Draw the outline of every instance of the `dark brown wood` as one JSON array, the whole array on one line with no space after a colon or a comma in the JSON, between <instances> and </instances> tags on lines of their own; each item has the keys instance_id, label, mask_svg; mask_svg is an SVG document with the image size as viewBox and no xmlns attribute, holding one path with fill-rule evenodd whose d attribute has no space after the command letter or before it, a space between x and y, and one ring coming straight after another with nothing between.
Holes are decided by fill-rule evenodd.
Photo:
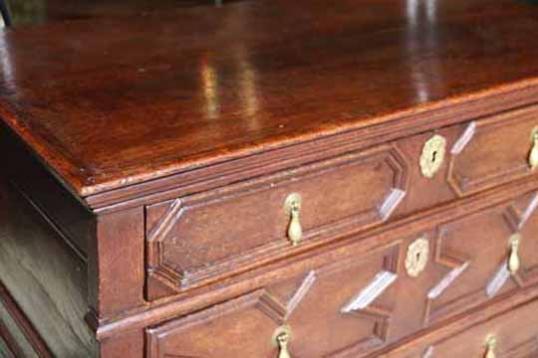
<instances>
[{"instance_id":1,"label":"dark brown wood","mask_svg":"<svg viewBox=\"0 0 538 358\"><path fill-rule=\"evenodd\" d=\"M463 195L505 182L509 182L528 174L528 164L527 159L532 138L531 134L537 125L536 116L537 116L536 107L531 107L468 123L466 132L471 136L470 142L455 153L450 164L450 171L448 175L448 180L455 191L461 195ZM491 155L493 145L495 149L495 155Z\"/></svg>"},{"instance_id":2,"label":"dark brown wood","mask_svg":"<svg viewBox=\"0 0 538 358\"><path fill-rule=\"evenodd\" d=\"M355 153L272 176L232 186L225 191L219 190L181 198L174 201L147 207L147 258L148 268L153 278L173 288L186 289L234 270L244 270L253 264L263 262L268 256L285 252L290 245L285 236L290 214L283 208L288 193L300 192L304 203L302 218L305 241L329 235L338 236L356 226L365 227L386 221L399 204L408 189L406 165L398 150L391 146L385 145L370 151Z\"/></svg>"},{"instance_id":3,"label":"dark brown wood","mask_svg":"<svg viewBox=\"0 0 538 358\"><path fill-rule=\"evenodd\" d=\"M425 349L430 349L438 356L443 356L455 354L468 357L479 356L486 352L486 346L488 337L495 334L496 342L495 352L497 356L506 357L530 357L538 355L538 331L535 327L538 321L535 311L538 307L538 302L534 302L496 319L469 330L457 336L445 340L434 342ZM527 328L521 329L522 326Z\"/></svg>"},{"instance_id":4,"label":"dark brown wood","mask_svg":"<svg viewBox=\"0 0 538 358\"><path fill-rule=\"evenodd\" d=\"M464 251L474 256L472 247L465 248L466 243L478 245L476 254L494 258L491 254L493 248L501 258L506 246L506 238L515 227L519 228L522 217L527 217L522 233L527 230L530 237L535 229L534 209L529 211L536 197L536 183L534 178L527 178L508 187L503 187L412 215L403 215L395 221L347 238L340 238L329 252L327 245L315 251L306 252L300 256L296 254L285 261L274 265L269 265L234 279L235 285L234 291L229 287L227 295L244 292L256 287L278 286L283 277L303 277L299 281L304 282L305 274L318 265L325 266L330 262L338 262L339 270L330 269L329 273L354 268L342 258L351 255L350 262L364 262L367 267L360 267L359 274L368 273L366 253L397 241L399 247L406 247L401 238L415 239L420 233L429 235L432 241L441 239L452 232L444 228L458 226L461 221L470 229L469 233L458 228L456 240L463 239ZM100 351L103 355L108 354L113 356L114 346L140 347L141 334L126 334L132 329L165 320L217 301L224 297L214 286L191 292L181 296L179 300L149 306L140 299L143 289L143 276L135 265L143 266L141 243L136 237L143 237L142 226L137 224L143 222L139 210L99 215L97 226L101 228L95 239L103 245L98 253L90 252L90 256L102 259L89 265L95 269L89 274L90 282L97 283L91 296L96 298L99 317L93 324L101 340ZM390 330L396 339L409 333L412 326L420 323L421 309L414 310L408 304L421 301L413 300L404 305L405 300L396 294L397 302L402 302L404 324L395 323ZM442 260L429 280L432 284L422 286L422 290L431 286L448 271L466 260L456 260ZM490 232L483 238L488 240L494 237L497 244L493 246L476 239L480 233L471 231L488 225L481 224L481 217L491 217ZM369 335L364 336L376 345L356 348L368 351L382 343L383 331L371 327ZM480 264L479 274L491 272L488 265L500 262L497 258L490 262L486 259L485 264ZM532 273L534 256L527 256L523 273ZM474 282L479 283L482 289L485 285L488 277L471 278L471 288ZM531 253L533 242L524 241L525 252ZM463 300L463 305L455 313L467 311L471 306ZM521 284L531 284L535 281L531 275L526 278ZM445 223L434 231L431 225L436 222ZM332 282L347 282L352 280L333 278ZM488 209L493 203L499 203L499 207ZM518 192L528 194L516 196L516 200L511 199ZM326 292L317 297L331 297ZM490 251L482 251L482 247L491 247ZM472 304L480 304L480 300L475 298ZM130 278L119 282L116 277ZM398 269L402 270L401 258L399 260ZM499 229L495 229L495 223L500 223ZM302 251L309 246L300 245ZM361 275L350 274L356 279ZM402 286L413 285L411 281Z\"/></svg>"},{"instance_id":5,"label":"dark brown wood","mask_svg":"<svg viewBox=\"0 0 538 358\"><path fill-rule=\"evenodd\" d=\"M535 7L527 3L504 0L494 8L485 0L457 1L447 5L436 5L429 18L405 2L371 1L361 4L365 11L356 11L356 1L342 1L329 5L324 1L287 2L283 0L243 2L219 9L193 8L149 19L81 21L3 32L0 47L5 54L3 64L4 87L0 105L2 117L74 191L84 196L115 189L267 150L372 126L382 126L387 133L395 129L400 118L438 108L450 109L475 98L487 97L492 91L507 92L516 89L530 89L536 97L537 48L529 45L538 35L534 20ZM31 56L36 51L44 55Z\"/></svg>"},{"instance_id":6,"label":"dark brown wood","mask_svg":"<svg viewBox=\"0 0 538 358\"><path fill-rule=\"evenodd\" d=\"M118 357L141 358L145 357L145 343L143 330L137 329L135 330L127 331L112 337L105 338L99 341L98 356L103 357Z\"/></svg>"},{"instance_id":7,"label":"dark brown wood","mask_svg":"<svg viewBox=\"0 0 538 358\"><path fill-rule=\"evenodd\" d=\"M286 239L288 215L282 207L288 193L300 192L306 205L301 215L306 240L309 244L336 239L351 232L382 224L469 194L531 175L527 161L528 151L532 144L530 138L535 117L538 113L536 106L524 109L461 124L383 144L368 150L356 151L329 160L311 163L298 168L217 189L178 198L172 201L147 206L146 220L148 287L148 298L152 299L179 292L261 265L270 260L287 255L291 249ZM434 179L424 178L417 163L424 144L434 133L445 136L451 154ZM462 174L461 163L473 156L481 158L470 161L489 173L489 177L481 173L479 184L470 192L462 191L458 182L470 187L474 182ZM490 123L497 123L497 133L503 134L500 145L490 136L483 140L482 132ZM487 157L490 142L496 149L509 155Z\"/></svg>"},{"instance_id":8,"label":"dark brown wood","mask_svg":"<svg viewBox=\"0 0 538 358\"><path fill-rule=\"evenodd\" d=\"M92 311L99 319L117 315L126 310L143 304L144 270L143 241L143 210L140 208L122 212L100 216L97 220L95 238L90 249L89 272L89 298Z\"/></svg>"},{"instance_id":9,"label":"dark brown wood","mask_svg":"<svg viewBox=\"0 0 538 358\"><path fill-rule=\"evenodd\" d=\"M399 346L379 351L367 356L368 358L387 357L407 357L422 356L432 345L442 352L463 352L461 356L471 356L484 357L486 352L485 345L487 337L493 335L502 342L506 340L508 344L504 344L497 348L496 353L502 357L501 352L519 351L515 357L533 357L536 351L536 345L532 343L537 333L533 323L536 317L532 312L536 309L537 299L529 299L523 295L518 297L514 296L512 300L496 300L486 308L474 311L470 314L466 314L464 318L450 322L439 329L430 331L425 334L415 336L411 339L400 342ZM509 343L512 336L519 343L513 347ZM457 336L457 332L465 332Z\"/></svg>"},{"instance_id":10,"label":"dark brown wood","mask_svg":"<svg viewBox=\"0 0 538 358\"><path fill-rule=\"evenodd\" d=\"M358 356L419 331L442 319L446 320L475 308L498 295L506 295L519 287L530 286L538 282L535 269L538 260L529 254L520 272L511 278L507 278L493 294L488 293L488 288L499 267L504 267L508 242L511 235L529 225L537 225L538 217L534 210L538 196L532 193L483 211L456 219L444 218L442 223L399 236L399 241L365 255L359 255L348 245L343 256L334 256L323 264L309 262L301 273L285 276L281 275L277 281L254 293L178 320L149 331L148 355L152 357L164 357L168 355L214 357L218 352L221 357L233 357L242 353L252 355L259 351L260 356L270 356L275 350L267 339L276 328L286 323L294 329L296 341L292 346L296 356ZM430 262L427 271L417 278L409 277L404 268L405 253L410 244L418 238L426 238L430 244ZM394 277L394 284L384 291L364 309L349 311L345 308L350 300L363 290L381 274ZM524 238L521 250L531 254L538 242L533 235ZM246 332L258 332L250 341L240 339ZM461 267L462 271L447 282L447 276ZM487 226L487 235L480 235ZM516 205L524 210L515 211ZM364 245L354 246L360 250ZM336 337L332 332L339 332Z\"/></svg>"},{"instance_id":11,"label":"dark brown wood","mask_svg":"<svg viewBox=\"0 0 538 358\"><path fill-rule=\"evenodd\" d=\"M166 317L182 315L190 311L197 311L209 302L214 302L217 297L221 297L223 289L228 293L226 297L231 298L243 292L247 292L253 287L262 287L284 276L297 275L314 263L319 264L330 261L338 260L340 255L351 250L359 257L401 238L410 236L415 233L432 229L432 223L450 221L479 212L493 205L500 205L504 203L517 192L524 193L529 190L535 190L536 184L533 179L516 186L477 197L464 202L455 202L449 205L437 208L391 223L379 228L344 237L337 242L313 251L309 251L298 254L299 248L291 252L288 258L239 275L232 279L225 280L218 285L220 289L216 291L210 287L204 287L177 295L175 299L162 301L136 311L132 311L130 316L104 324L99 334L106 337L115 331L120 331L133 326L142 326L154 323ZM311 249L307 243L301 245Z\"/></svg>"},{"instance_id":12,"label":"dark brown wood","mask_svg":"<svg viewBox=\"0 0 538 358\"><path fill-rule=\"evenodd\" d=\"M538 126L538 49L532 45L538 36L537 7L529 2L472 0L444 2L382 1L246 1L219 7L176 8L173 2L149 3L133 0L131 9L116 2L70 3L65 9L49 12L49 23L0 31L0 298L11 314L0 317L0 352L24 356L26 347L44 356L151 357L278 357L274 334L284 326L291 328L291 357L394 357L485 356L487 334L498 337L498 356L527 357L538 354L535 309L538 301L538 175L528 160L536 145L531 135ZM293 246L287 234L290 217L283 204L290 193L301 194L302 241ZM520 266L510 274L507 261L516 252L510 243L515 234L522 238L517 250ZM426 143L441 136L445 145L421 159ZM420 166L440 160L438 171L429 178ZM422 269L413 274L412 261L424 261Z\"/></svg>"}]
</instances>

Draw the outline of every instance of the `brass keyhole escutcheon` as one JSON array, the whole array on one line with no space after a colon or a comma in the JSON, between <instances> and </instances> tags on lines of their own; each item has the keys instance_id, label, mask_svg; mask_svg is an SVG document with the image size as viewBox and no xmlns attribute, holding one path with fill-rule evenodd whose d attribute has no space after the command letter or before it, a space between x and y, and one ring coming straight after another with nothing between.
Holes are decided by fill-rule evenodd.
<instances>
[{"instance_id":1,"label":"brass keyhole escutcheon","mask_svg":"<svg viewBox=\"0 0 538 358\"><path fill-rule=\"evenodd\" d=\"M302 239L303 233L302 226L300 220L300 213L301 209L302 201L300 194L296 193L291 193L286 199L284 204L284 208L286 213L289 217L289 222L287 230L287 234L288 238L293 246L298 245Z\"/></svg>"},{"instance_id":2,"label":"brass keyhole escutcheon","mask_svg":"<svg viewBox=\"0 0 538 358\"><path fill-rule=\"evenodd\" d=\"M497 339L493 336L489 336L486 340L486 351L484 355L484 358L494 358L496 357L496 353Z\"/></svg>"},{"instance_id":3,"label":"brass keyhole escutcheon","mask_svg":"<svg viewBox=\"0 0 538 358\"><path fill-rule=\"evenodd\" d=\"M517 273L521 265L519 251L521 240L521 234L515 234L510 237L509 242L509 255L507 265L508 263L508 268L511 274L514 275Z\"/></svg>"},{"instance_id":4,"label":"brass keyhole escutcheon","mask_svg":"<svg viewBox=\"0 0 538 358\"><path fill-rule=\"evenodd\" d=\"M538 166L538 127L535 127L532 132L531 135L531 149L529 153L528 162L529 166L531 170L535 170Z\"/></svg>"},{"instance_id":5,"label":"brass keyhole escutcheon","mask_svg":"<svg viewBox=\"0 0 538 358\"><path fill-rule=\"evenodd\" d=\"M418 277L422 271L426 268L429 257L429 241L425 238L419 238L411 243L408 248L406 257L405 262L405 267L407 272L409 276L414 277Z\"/></svg>"},{"instance_id":6,"label":"brass keyhole escutcheon","mask_svg":"<svg viewBox=\"0 0 538 358\"><path fill-rule=\"evenodd\" d=\"M288 326L281 326L275 330L275 332L273 335L273 340L274 344L278 347L278 358L292 358L289 349L289 343L291 339L291 328Z\"/></svg>"},{"instance_id":7,"label":"brass keyhole escutcheon","mask_svg":"<svg viewBox=\"0 0 538 358\"><path fill-rule=\"evenodd\" d=\"M446 151L446 140L443 136L439 135L434 135L425 143L423 147L422 152L420 159L420 167L422 175L427 178L433 178L439 170L443 164Z\"/></svg>"}]
</instances>

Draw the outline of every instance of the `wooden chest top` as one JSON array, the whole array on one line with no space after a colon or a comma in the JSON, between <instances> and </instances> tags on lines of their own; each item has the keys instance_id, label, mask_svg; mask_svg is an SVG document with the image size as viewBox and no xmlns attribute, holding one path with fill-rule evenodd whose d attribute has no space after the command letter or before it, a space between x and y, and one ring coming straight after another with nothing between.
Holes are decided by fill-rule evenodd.
<instances>
[{"instance_id":1,"label":"wooden chest top","mask_svg":"<svg viewBox=\"0 0 538 358\"><path fill-rule=\"evenodd\" d=\"M342 0L327 6L326 1L299 0L295 1L275 0L233 3L219 8L196 8L150 14L139 18L72 21L0 31L0 118L25 141L56 176L78 197L89 198L123 190L122 201L148 187L149 183L253 155L262 151L285 150L292 156L298 142L302 151L316 150L315 140L343 141L349 135L359 139L378 138L415 127L426 128L462 121L464 111L480 114L535 102L538 94L538 7L526 1L499 0L494 4L485 0L439 2L430 7L409 1L368 1Z\"/></svg>"}]
</instances>

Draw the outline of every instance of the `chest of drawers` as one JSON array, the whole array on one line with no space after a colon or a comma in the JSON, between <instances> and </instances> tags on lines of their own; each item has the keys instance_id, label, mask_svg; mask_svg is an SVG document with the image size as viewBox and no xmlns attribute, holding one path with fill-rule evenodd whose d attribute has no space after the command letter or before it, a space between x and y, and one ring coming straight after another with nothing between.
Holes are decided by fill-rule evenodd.
<instances>
[{"instance_id":1,"label":"chest of drawers","mask_svg":"<svg viewBox=\"0 0 538 358\"><path fill-rule=\"evenodd\" d=\"M533 357L538 355L538 185L538 47L531 45L538 36L538 8L530 3L502 0L494 5L484 0L421 3L411 1L341 2L279 1L237 2L215 9L193 8L132 18L82 20L6 30L0 33L0 149L2 153L0 183L0 355L8 357L194 357L213 358L424 357Z\"/></svg>"}]
</instances>

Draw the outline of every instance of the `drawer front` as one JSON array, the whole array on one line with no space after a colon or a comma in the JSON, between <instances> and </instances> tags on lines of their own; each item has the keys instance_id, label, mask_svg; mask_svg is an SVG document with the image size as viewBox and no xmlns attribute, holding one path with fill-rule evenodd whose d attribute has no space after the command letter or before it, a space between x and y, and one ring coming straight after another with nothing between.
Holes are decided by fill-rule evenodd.
<instances>
[{"instance_id":1,"label":"drawer front","mask_svg":"<svg viewBox=\"0 0 538 358\"><path fill-rule=\"evenodd\" d=\"M451 150L451 159L448 180L453 189L460 195L465 195L509 182L528 175L532 172L531 163L531 157L533 157L533 148L538 149L538 140L534 135L538 127L538 107L530 107L524 109L510 112L489 118L471 122Z\"/></svg>"},{"instance_id":2,"label":"drawer front","mask_svg":"<svg viewBox=\"0 0 538 358\"><path fill-rule=\"evenodd\" d=\"M230 187L187 197L147 207L147 242L149 282L149 296L153 298L159 295L159 286L167 287L172 292L180 291L209 280L215 280L231 272L245 270L295 249L288 232L292 218L289 208L286 203L291 194L298 193L301 201L296 220L302 231L300 248L320 238L336 237L353 228L367 226L385 221L401 201L407 189L406 164L395 146L387 145L369 151L352 154L313 164L283 173Z\"/></svg>"},{"instance_id":3,"label":"drawer front","mask_svg":"<svg viewBox=\"0 0 538 358\"><path fill-rule=\"evenodd\" d=\"M475 358L529 358L538 356L538 317L536 313L538 309L538 302L534 301L533 303L527 304L479 325L466 330L461 333L438 340L419 349L413 353L390 353L381 357L385 358L411 357L434 358L456 357Z\"/></svg>"},{"instance_id":4,"label":"drawer front","mask_svg":"<svg viewBox=\"0 0 538 358\"><path fill-rule=\"evenodd\" d=\"M152 205L146 208L147 246L147 299L154 299L179 293L194 287L209 283L335 239L345 235L398 219L428 208L532 174L530 159L534 143L531 139L531 134L538 123L536 106L525 109L409 137L371 149L353 152L341 156L261 178ZM294 216L286 205L288 197L299 193L300 203ZM538 159L538 136L536 147Z\"/></svg>"},{"instance_id":5,"label":"drawer front","mask_svg":"<svg viewBox=\"0 0 538 358\"><path fill-rule=\"evenodd\" d=\"M427 294L426 321L432 322L468 309L473 306L515 289L536 283L538 278L538 214L536 210L538 203L538 194L532 193L487 210L442 224L437 227L434 238L435 253L434 264L445 272ZM510 258L518 264L510 270ZM518 247L512 246L515 240Z\"/></svg>"},{"instance_id":6,"label":"drawer front","mask_svg":"<svg viewBox=\"0 0 538 358\"><path fill-rule=\"evenodd\" d=\"M379 346L388 340L391 314L395 306L395 282L398 276L398 246L393 246L360 259L349 258L311 269L296 277L291 277L239 298L152 329L147 332L149 357L183 356L188 357L277 357L279 349L274 339L283 328L289 327L291 336L290 349L295 357L333 357L344 353L359 353Z\"/></svg>"},{"instance_id":7,"label":"drawer front","mask_svg":"<svg viewBox=\"0 0 538 358\"><path fill-rule=\"evenodd\" d=\"M293 277L284 278L239 298L147 330L149 357L184 356L209 357L234 357L239 355L267 357L276 356L279 350L273 337L290 328L289 349L296 357L350 357L361 356L429 328L432 324L441 322L501 296L508 297L521 287L526 287L538 282L538 212L538 192L525 194L474 214L445 221L417 232L412 227L399 229L402 233L382 232L366 239L376 241L388 236L386 247L364 254L364 240L321 254L301 265L308 268ZM519 246L511 246L515 237Z\"/></svg>"}]
</instances>

